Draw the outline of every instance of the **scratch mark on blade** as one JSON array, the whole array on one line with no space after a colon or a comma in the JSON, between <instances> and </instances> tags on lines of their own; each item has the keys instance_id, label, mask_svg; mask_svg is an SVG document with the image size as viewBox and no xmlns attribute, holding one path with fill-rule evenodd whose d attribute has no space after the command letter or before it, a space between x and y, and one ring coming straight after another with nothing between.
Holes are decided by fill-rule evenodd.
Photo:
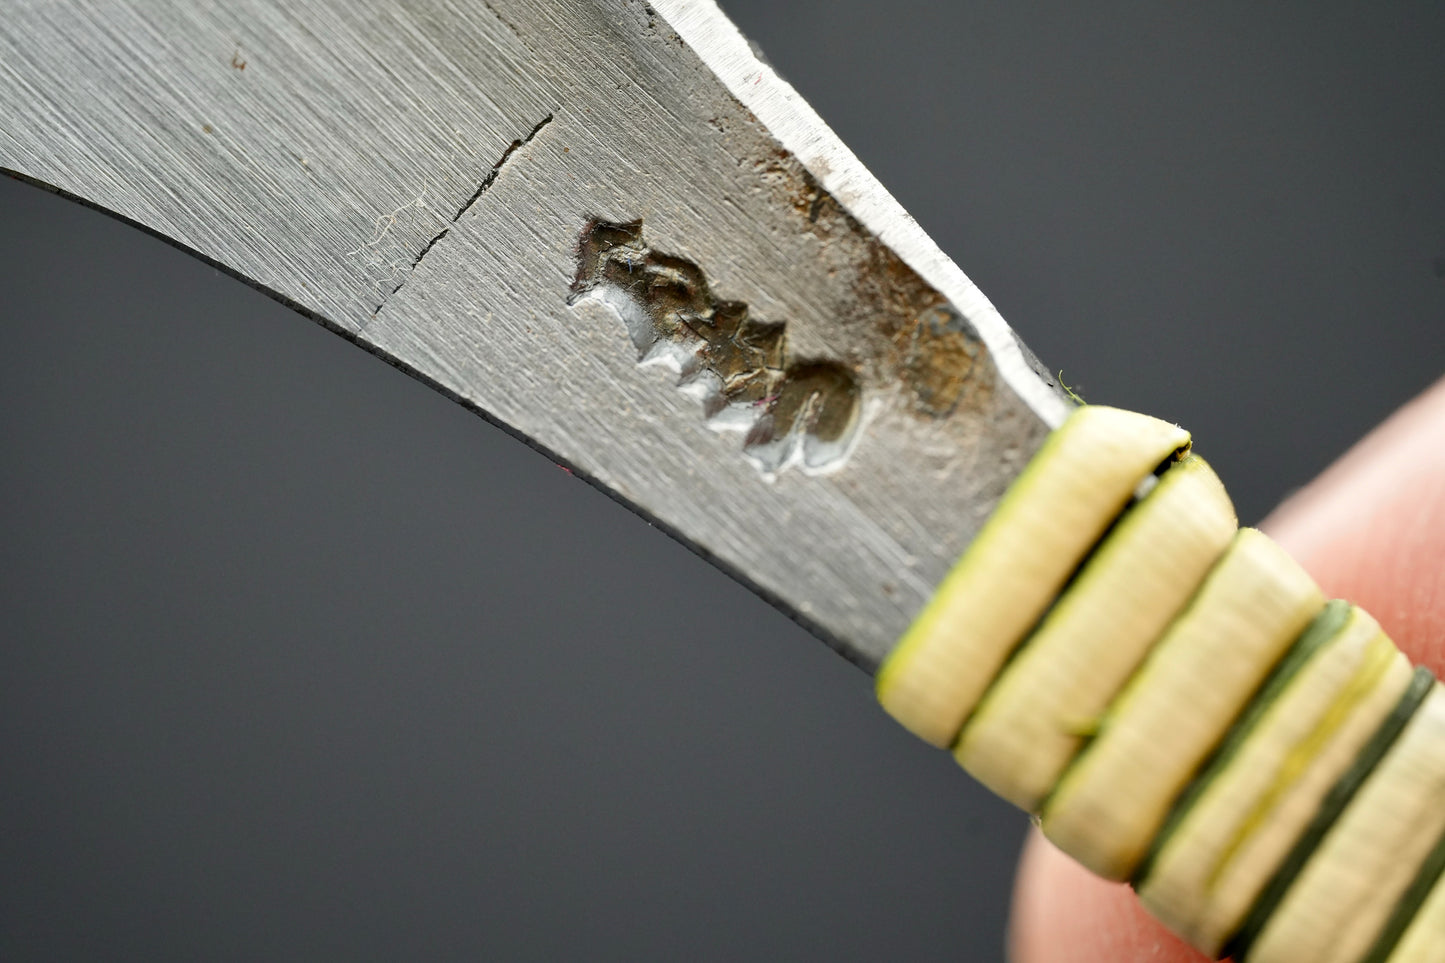
<instances>
[{"instance_id":1,"label":"scratch mark on blade","mask_svg":"<svg viewBox=\"0 0 1445 963\"><path fill-rule=\"evenodd\" d=\"M540 131L554 119L554 114L549 113L530 129L524 137L513 140L494 164L471 196L460 206L447 224L423 246L414 258L406 274L372 312L373 320L385 306L408 282L423 260L451 229L489 190L496 181L505 166L517 151L533 141Z\"/></svg>"},{"instance_id":2,"label":"scratch mark on blade","mask_svg":"<svg viewBox=\"0 0 1445 963\"><path fill-rule=\"evenodd\" d=\"M532 141L542 129L554 120L554 115L549 113L533 127L525 137L514 141L509 145L473 194L458 210L452 219L453 224L460 219L490 188L515 152Z\"/></svg>"},{"instance_id":3,"label":"scratch mark on blade","mask_svg":"<svg viewBox=\"0 0 1445 963\"><path fill-rule=\"evenodd\" d=\"M523 37L521 33L512 22L502 15L500 11L488 0L482 0L483 5L513 36L520 44L535 55L536 51Z\"/></svg>"}]
</instances>

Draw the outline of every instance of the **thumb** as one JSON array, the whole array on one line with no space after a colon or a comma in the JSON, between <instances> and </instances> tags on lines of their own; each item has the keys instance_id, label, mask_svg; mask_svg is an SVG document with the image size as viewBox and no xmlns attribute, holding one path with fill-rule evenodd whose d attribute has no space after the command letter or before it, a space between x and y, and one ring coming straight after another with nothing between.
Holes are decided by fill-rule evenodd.
<instances>
[{"instance_id":1,"label":"thumb","mask_svg":"<svg viewBox=\"0 0 1445 963\"><path fill-rule=\"evenodd\" d=\"M1412 660L1441 674L1445 667L1445 382L1444 378L1381 425L1305 489L1288 500L1265 521L1264 528L1314 576L1328 596L1347 598L1367 610ZM1025 848L1015 891L1010 951L1017 963L1120 963L1147 960L1156 963L1194 963L1205 959L1148 916L1127 885L1105 882L1073 862L1035 832Z\"/></svg>"}]
</instances>

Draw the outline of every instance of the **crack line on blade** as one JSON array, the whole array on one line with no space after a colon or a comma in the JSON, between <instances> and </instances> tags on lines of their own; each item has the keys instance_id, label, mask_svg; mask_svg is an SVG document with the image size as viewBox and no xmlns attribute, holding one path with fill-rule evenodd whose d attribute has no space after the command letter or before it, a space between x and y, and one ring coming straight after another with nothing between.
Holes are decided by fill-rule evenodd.
<instances>
[{"instance_id":1,"label":"crack line on blade","mask_svg":"<svg viewBox=\"0 0 1445 963\"><path fill-rule=\"evenodd\" d=\"M380 301L372 312L370 320L374 320L385 306L408 282L424 259L439 241L447 235L451 229L490 189L514 154L521 148L532 142L539 132L554 119L554 114L549 113L531 128L523 138L514 139L491 168L472 195L459 207L448 223L423 246L413 259L405 276L396 284L388 295ZM366 328L364 323L359 331Z\"/></svg>"}]
</instances>

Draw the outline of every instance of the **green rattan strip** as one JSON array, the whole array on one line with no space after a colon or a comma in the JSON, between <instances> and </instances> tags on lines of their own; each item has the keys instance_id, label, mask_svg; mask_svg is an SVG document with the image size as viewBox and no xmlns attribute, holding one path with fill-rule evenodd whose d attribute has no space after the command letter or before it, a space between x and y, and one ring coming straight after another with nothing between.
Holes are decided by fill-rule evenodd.
<instances>
[{"instance_id":1,"label":"green rattan strip","mask_svg":"<svg viewBox=\"0 0 1445 963\"><path fill-rule=\"evenodd\" d=\"M1399 703L1362 751L1354 764L1340 779L1325 798L1314 818L1264 889L1236 935L1226 945L1226 954L1237 960L1247 960L1250 946L1262 931L1285 894L1338 817L1391 747L1435 684L1434 675L1421 666L1416 670L1409 687Z\"/></svg>"},{"instance_id":2,"label":"green rattan strip","mask_svg":"<svg viewBox=\"0 0 1445 963\"><path fill-rule=\"evenodd\" d=\"M1262 685L1245 710L1232 726L1211 759L1207 762L1175 803L1132 881L1137 888L1146 879L1156 859L1177 827L1214 778L1232 762L1239 749L1277 698L1317 651L1340 632L1348 621L1354 605L1342 600L1332 600L1304 631Z\"/></svg>"},{"instance_id":3,"label":"green rattan strip","mask_svg":"<svg viewBox=\"0 0 1445 963\"><path fill-rule=\"evenodd\" d=\"M1416 877L1402 895L1395 909L1381 931L1370 951L1359 963L1385 963L1416 915L1419 909L1445 871L1445 834L1439 841L1423 863Z\"/></svg>"}]
</instances>

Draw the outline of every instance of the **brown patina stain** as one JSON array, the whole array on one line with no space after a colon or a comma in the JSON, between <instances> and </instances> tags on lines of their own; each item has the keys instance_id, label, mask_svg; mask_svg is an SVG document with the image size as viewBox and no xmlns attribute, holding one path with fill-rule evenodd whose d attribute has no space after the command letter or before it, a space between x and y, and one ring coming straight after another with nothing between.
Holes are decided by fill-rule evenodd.
<instances>
[{"instance_id":1,"label":"brown patina stain","mask_svg":"<svg viewBox=\"0 0 1445 963\"><path fill-rule=\"evenodd\" d=\"M643 237L641 220L619 223L593 219L586 224L578 241L578 271L572 286L572 301L590 295L605 301L624 318L641 362L664 361L679 370L679 387L694 389L702 398L706 416L720 426L745 430L744 449L763 471L774 474L795 461L810 469L824 469L843 459L858 428L861 414L861 389L855 373L835 361L790 358L785 325L752 317L746 303L716 297L700 267L690 260L649 248Z\"/></svg>"},{"instance_id":2,"label":"brown patina stain","mask_svg":"<svg viewBox=\"0 0 1445 963\"><path fill-rule=\"evenodd\" d=\"M991 398L995 372L978 334L942 294L927 283L888 246L869 232L791 156L779 150L767 163L766 171L779 189L786 190L790 207L824 246L841 253L851 274L852 310L871 327L877 352L870 360L883 380L902 386L911 411L930 419L945 419L966 402L978 408Z\"/></svg>"},{"instance_id":3,"label":"brown patina stain","mask_svg":"<svg viewBox=\"0 0 1445 963\"><path fill-rule=\"evenodd\" d=\"M919 409L937 418L947 417L955 410L971 386L982 344L963 324L959 314L946 304L939 304L924 311L907 327L893 335L905 383L913 392Z\"/></svg>"}]
</instances>

